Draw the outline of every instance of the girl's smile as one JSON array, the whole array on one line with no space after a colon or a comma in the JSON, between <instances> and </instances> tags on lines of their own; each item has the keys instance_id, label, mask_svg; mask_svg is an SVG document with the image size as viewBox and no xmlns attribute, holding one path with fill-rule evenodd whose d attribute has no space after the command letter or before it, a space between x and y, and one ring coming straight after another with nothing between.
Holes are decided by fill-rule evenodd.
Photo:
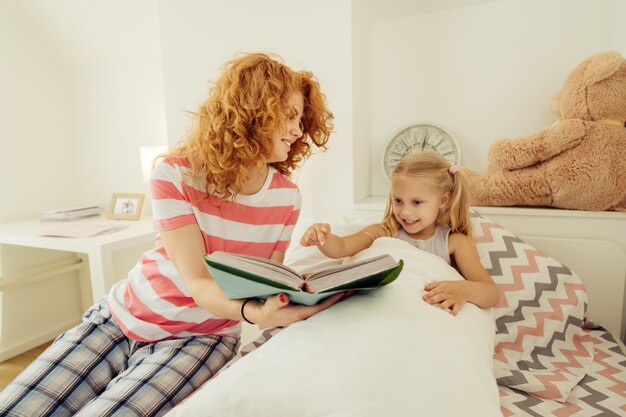
<instances>
[{"instance_id":1,"label":"girl's smile","mask_svg":"<svg viewBox=\"0 0 626 417\"><path fill-rule=\"evenodd\" d=\"M404 219L404 218L400 220L402 224L408 227L415 225L419 220L414 220Z\"/></svg>"},{"instance_id":2,"label":"girl's smile","mask_svg":"<svg viewBox=\"0 0 626 417\"><path fill-rule=\"evenodd\" d=\"M432 236L436 230L438 217L441 209L445 208L449 200L450 194L446 193L441 194L429 183L417 177L406 175L394 175L391 181L392 207L394 216L398 222L412 238L424 240Z\"/></svg>"}]
</instances>

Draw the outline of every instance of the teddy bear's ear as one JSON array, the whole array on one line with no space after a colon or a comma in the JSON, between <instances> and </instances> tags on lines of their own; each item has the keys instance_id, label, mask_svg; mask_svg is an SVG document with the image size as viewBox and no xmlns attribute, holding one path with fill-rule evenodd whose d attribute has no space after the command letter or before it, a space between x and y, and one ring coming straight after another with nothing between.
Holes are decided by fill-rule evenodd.
<instances>
[{"instance_id":1,"label":"teddy bear's ear","mask_svg":"<svg viewBox=\"0 0 626 417\"><path fill-rule=\"evenodd\" d=\"M616 72L617 72L624 59L618 51L608 51L591 56L588 60L588 64L584 71L583 78L584 84L588 87L611 76Z\"/></svg>"}]
</instances>

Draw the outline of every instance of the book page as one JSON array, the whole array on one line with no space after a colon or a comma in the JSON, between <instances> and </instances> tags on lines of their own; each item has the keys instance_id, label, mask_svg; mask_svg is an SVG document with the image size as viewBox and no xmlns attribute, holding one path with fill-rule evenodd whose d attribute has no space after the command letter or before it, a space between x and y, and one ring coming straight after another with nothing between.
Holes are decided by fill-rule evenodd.
<instances>
[{"instance_id":1,"label":"book page","mask_svg":"<svg viewBox=\"0 0 626 417\"><path fill-rule=\"evenodd\" d=\"M352 263L347 264L332 268L325 269L308 275L306 280L309 282L323 277L327 275L336 274L342 271L353 269L361 265L370 264L374 262L379 262L379 260L384 259L389 257L389 255L381 255L375 257ZM391 261L395 262L392 257Z\"/></svg>"},{"instance_id":2,"label":"book page","mask_svg":"<svg viewBox=\"0 0 626 417\"><path fill-rule=\"evenodd\" d=\"M297 272L281 263L270 259L262 258L249 255L244 255L218 251L208 256L213 260L238 269L249 272L268 279L288 285L294 288L300 288L303 284L303 279Z\"/></svg>"},{"instance_id":3,"label":"book page","mask_svg":"<svg viewBox=\"0 0 626 417\"><path fill-rule=\"evenodd\" d=\"M308 289L314 293L321 292L329 289L374 275L387 270L397 265L397 263L390 255L382 255L380 256L368 259L348 265L319 272L308 277L306 281Z\"/></svg>"}]
</instances>

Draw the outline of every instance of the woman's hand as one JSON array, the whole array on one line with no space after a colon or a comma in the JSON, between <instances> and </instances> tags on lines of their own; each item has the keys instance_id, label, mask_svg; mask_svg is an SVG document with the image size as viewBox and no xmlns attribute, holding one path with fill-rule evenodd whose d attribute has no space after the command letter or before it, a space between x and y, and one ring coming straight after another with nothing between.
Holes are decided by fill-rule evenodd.
<instances>
[{"instance_id":1,"label":"woman's hand","mask_svg":"<svg viewBox=\"0 0 626 417\"><path fill-rule=\"evenodd\" d=\"M247 303L244 309L243 313L248 320L256 324L267 326L286 326L298 321L304 320L314 315L351 296L355 292L343 292L324 299L315 305L311 306L296 304L290 304L287 294L280 294L269 297L265 302L255 300Z\"/></svg>"},{"instance_id":2,"label":"woman's hand","mask_svg":"<svg viewBox=\"0 0 626 417\"><path fill-rule=\"evenodd\" d=\"M325 244L326 240L330 234L331 228L329 224L325 223L317 223L312 225L307 229L303 235L300 240L300 244L305 247L312 246L322 246Z\"/></svg>"},{"instance_id":3,"label":"woman's hand","mask_svg":"<svg viewBox=\"0 0 626 417\"><path fill-rule=\"evenodd\" d=\"M449 310L452 315L457 315L463 306L468 300L468 281L437 281L429 284L424 287L426 294L423 295L423 300L428 303L444 310Z\"/></svg>"}]
</instances>

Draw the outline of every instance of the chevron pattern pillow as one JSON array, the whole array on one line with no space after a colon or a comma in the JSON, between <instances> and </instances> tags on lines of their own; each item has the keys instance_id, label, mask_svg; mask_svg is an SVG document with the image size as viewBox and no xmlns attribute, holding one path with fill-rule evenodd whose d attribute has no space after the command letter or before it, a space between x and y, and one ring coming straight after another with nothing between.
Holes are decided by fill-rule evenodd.
<instances>
[{"instance_id":1,"label":"chevron pattern pillow","mask_svg":"<svg viewBox=\"0 0 626 417\"><path fill-rule=\"evenodd\" d=\"M501 291L500 303L494 309L497 330L494 357L495 374L498 384L530 393L535 396L564 402L572 389L586 374L593 361L594 348L592 337L583 328L587 305L587 295L583 283L575 273L556 260L542 253L493 221L477 213L472 213L476 243L481 261Z\"/></svg>"}]
</instances>

